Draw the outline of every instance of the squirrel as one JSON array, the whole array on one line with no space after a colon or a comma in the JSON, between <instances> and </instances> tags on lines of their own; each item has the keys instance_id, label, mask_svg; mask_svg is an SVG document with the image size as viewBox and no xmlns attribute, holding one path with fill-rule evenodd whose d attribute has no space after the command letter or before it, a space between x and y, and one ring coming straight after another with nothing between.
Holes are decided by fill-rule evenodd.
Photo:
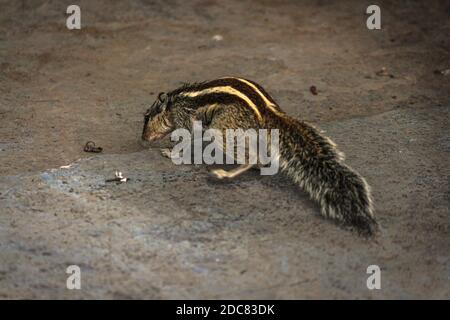
<instances>
[{"instance_id":1,"label":"squirrel","mask_svg":"<svg viewBox=\"0 0 450 320\"><path fill-rule=\"evenodd\" d=\"M307 192L320 206L322 215L344 225L354 227L361 235L371 236L379 229L373 213L372 199L369 185L363 177L344 163L344 154L338 151L334 142L322 134L312 125L289 116L283 111L269 94L257 83L243 78L228 77L200 83L186 84L168 93L161 93L144 115L144 126L142 134L142 141L153 141L161 139L176 129L183 128L192 132L192 124L194 120L202 120L203 127L221 130L232 129L279 129L279 155L280 171ZM218 178L233 178L255 166L244 164L230 171L219 169L211 171ZM170 149L162 149L162 153L167 157L170 153Z\"/></svg>"}]
</instances>

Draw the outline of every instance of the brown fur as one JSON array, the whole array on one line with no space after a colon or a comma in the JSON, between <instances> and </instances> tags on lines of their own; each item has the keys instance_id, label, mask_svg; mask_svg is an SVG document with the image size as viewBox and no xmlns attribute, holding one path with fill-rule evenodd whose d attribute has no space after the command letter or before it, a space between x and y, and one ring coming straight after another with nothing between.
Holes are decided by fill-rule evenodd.
<instances>
[{"instance_id":1,"label":"brown fur","mask_svg":"<svg viewBox=\"0 0 450 320\"><path fill-rule=\"evenodd\" d=\"M373 215L372 202L369 187L364 178L343 163L343 154L338 151L335 144L311 125L293 118L284 113L269 94L259 85L246 79L232 78L224 78L207 82L183 86L160 97L147 112L142 137L145 141L158 139L178 128L185 128L192 131L192 120L201 120L205 129L212 128L221 130L232 129L278 129L280 134L280 170L310 194L311 198L319 203L322 215L344 224L356 227L361 234L372 235L378 227Z\"/></svg>"}]
</instances>

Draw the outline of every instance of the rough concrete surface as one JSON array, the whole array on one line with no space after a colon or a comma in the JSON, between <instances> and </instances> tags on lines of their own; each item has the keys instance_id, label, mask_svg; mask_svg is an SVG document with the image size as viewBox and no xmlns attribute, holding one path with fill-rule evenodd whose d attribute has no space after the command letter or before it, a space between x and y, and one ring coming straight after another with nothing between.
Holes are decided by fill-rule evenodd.
<instances>
[{"instance_id":1,"label":"rough concrete surface","mask_svg":"<svg viewBox=\"0 0 450 320\"><path fill-rule=\"evenodd\" d=\"M450 77L434 71L450 69L450 5L445 1L382 1L382 30L370 31L365 26L367 1L79 1L82 13L82 30L68 31L65 26L66 1L1 1L0 13L0 299L29 298L87 299L134 298L161 299L190 298L283 299L316 298L427 298L450 299L450 266L449 171L450 155ZM324 130L347 156L347 163L366 177L373 190L377 217L383 229L377 238L367 240L320 217L318 208L302 190L281 176L263 177L252 171L230 182L212 179L206 166L177 166L161 156L156 145L147 150L139 144L143 113L158 92L173 89L183 82L205 80L228 75L242 76L260 82L289 114L310 121ZM374 263L382 268L381 290L366 289L366 268ZM67 266L79 265L82 272L82 290L66 290ZM88 139L105 148L103 154L87 154L81 150ZM125 184L104 183L118 169L131 180ZM375 74L384 67L392 77ZM310 85L316 85L319 95L310 94Z\"/></svg>"}]
</instances>

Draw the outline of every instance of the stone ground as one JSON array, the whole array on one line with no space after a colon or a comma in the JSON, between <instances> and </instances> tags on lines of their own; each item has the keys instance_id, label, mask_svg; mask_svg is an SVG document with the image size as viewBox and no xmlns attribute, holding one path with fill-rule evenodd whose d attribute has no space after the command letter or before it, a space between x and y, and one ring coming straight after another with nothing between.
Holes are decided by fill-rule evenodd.
<instances>
[{"instance_id":1,"label":"stone ground","mask_svg":"<svg viewBox=\"0 0 450 320\"><path fill-rule=\"evenodd\" d=\"M450 77L433 72L450 68L450 6L447 1L381 1L382 31L369 31L365 26L367 1L120 1L78 1L82 11L82 30L70 31L65 28L65 8L72 3L61 1L13 1L0 0L0 298L71 299L147 298L152 299L195 298L241 299L358 298L390 299L395 298L450 299L450 195L449 191L450 133ZM383 232L370 241L319 217L317 206L299 189L283 177L262 177L253 171L227 183L214 180L205 166L176 166L160 156L157 146L145 149L139 142L144 112L158 92L170 90L187 81L200 81L228 75L242 76L260 82L289 114L321 126L347 156L347 163L364 175L372 186L377 216ZM82 270L82 290L66 290L66 267L76 263ZM366 288L366 266L379 264L382 274L382 290L371 291ZM81 149L88 139L105 148L102 154L86 154ZM124 184L104 183L118 169L132 180ZM393 77L376 75L383 66ZM317 97L308 91L311 84L319 88ZM222 35L222 41L213 40L215 35Z\"/></svg>"}]
</instances>

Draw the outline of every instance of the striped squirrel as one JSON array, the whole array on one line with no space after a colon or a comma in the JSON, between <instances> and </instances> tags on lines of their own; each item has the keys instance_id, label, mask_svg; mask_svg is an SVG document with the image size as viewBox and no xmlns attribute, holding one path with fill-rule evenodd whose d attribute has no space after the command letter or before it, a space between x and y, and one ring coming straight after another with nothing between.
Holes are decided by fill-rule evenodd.
<instances>
[{"instance_id":1,"label":"striped squirrel","mask_svg":"<svg viewBox=\"0 0 450 320\"><path fill-rule=\"evenodd\" d=\"M154 141L162 138L176 129L183 128L192 131L192 120L201 120L204 127L222 130L231 129L279 129L279 161L281 171L307 192L313 200L319 203L322 215L345 225L353 226L363 235L370 236L378 230L378 225L374 217L370 189L364 178L343 163L343 154L336 149L336 145L328 138L320 134L318 130L309 124L291 117L284 113L271 96L259 85L252 81L240 78L227 77L206 82L184 85L166 94L160 93L157 99L145 114L142 137L143 141ZM211 171L217 178L233 178L254 166L244 164L237 168L229 171L218 169ZM162 151L167 157L168 149Z\"/></svg>"}]
</instances>

